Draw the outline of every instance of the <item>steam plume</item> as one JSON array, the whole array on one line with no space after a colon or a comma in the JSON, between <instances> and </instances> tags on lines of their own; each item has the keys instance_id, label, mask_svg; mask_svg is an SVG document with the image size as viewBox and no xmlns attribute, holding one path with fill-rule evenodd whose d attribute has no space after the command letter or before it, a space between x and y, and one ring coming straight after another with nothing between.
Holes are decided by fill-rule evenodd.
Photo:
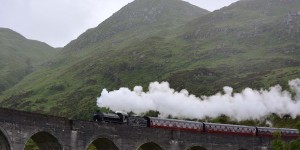
<instances>
[{"instance_id":1,"label":"steam plume","mask_svg":"<svg viewBox=\"0 0 300 150\"><path fill-rule=\"evenodd\" d=\"M144 113L150 110L155 110L160 112L161 117L165 117L169 115L180 118L194 118L203 119L207 117L215 118L221 115L229 116L231 119L239 121L251 119L262 119L272 113L282 116L288 114L294 117L300 115L300 79L289 81L289 85L295 94L294 96L287 91L282 90L281 86L277 85L272 87L267 90L254 90L250 88L246 88L240 93L233 93L233 88L229 87L223 87L224 95L220 92L214 95L197 97L191 94L186 89L178 92L171 88L167 82L161 82L163 83L155 82L149 84L149 91L144 92L142 86L136 86L132 91L127 88L121 88L118 90L109 92L105 89L102 90L101 96L97 98L97 105L100 107L108 107L112 110L116 111L118 110L128 112L132 111L139 114Z\"/></svg>"}]
</instances>

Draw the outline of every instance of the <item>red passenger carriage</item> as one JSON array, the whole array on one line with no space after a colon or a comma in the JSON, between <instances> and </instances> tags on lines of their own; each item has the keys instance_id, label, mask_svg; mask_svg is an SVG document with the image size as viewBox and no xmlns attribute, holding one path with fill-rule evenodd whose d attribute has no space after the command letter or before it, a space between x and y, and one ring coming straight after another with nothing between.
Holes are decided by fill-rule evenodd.
<instances>
[{"instance_id":1,"label":"red passenger carriage","mask_svg":"<svg viewBox=\"0 0 300 150\"><path fill-rule=\"evenodd\" d=\"M152 128L160 128L176 130L194 131L199 132L204 132L203 127L203 123L199 122L189 121L182 120L168 119L163 119L159 118L149 117L150 121L149 127Z\"/></svg>"},{"instance_id":2,"label":"red passenger carriage","mask_svg":"<svg viewBox=\"0 0 300 150\"><path fill-rule=\"evenodd\" d=\"M223 124L209 123L205 123L205 132L210 133L214 133L229 134L233 134L247 136L256 136L256 127L248 126L237 125Z\"/></svg>"}]
</instances>

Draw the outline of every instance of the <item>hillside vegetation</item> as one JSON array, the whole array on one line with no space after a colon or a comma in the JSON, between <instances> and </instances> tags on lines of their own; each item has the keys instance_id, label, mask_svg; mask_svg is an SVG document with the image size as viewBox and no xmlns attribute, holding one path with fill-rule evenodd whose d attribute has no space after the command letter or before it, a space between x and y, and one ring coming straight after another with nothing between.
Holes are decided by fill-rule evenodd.
<instances>
[{"instance_id":1,"label":"hillside vegetation","mask_svg":"<svg viewBox=\"0 0 300 150\"><path fill-rule=\"evenodd\" d=\"M2 106L46 113L80 119L89 119L91 114L96 108L96 99L104 87L110 90L117 89L124 86L132 88L136 85L141 85L145 87L152 81L168 81L175 90L186 89L197 96L214 94L220 91L223 86L231 86L238 92L246 87L258 88L267 88L276 84L280 84L287 89L287 81L300 77L300 1L296 0L243 0L224 8L210 13L207 11L179 0L136 0L123 8L98 26L87 31L63 48L57 59L45 68L32 73L16 85L7 90L0 96ZM279 118L278 126L283 126ZM293 124L293 119L289 125Z\"/></svg>"},{"instance_id":2,"label":"hillside vegetation","mask_svg":"<svg viewBox=\"0 0 300 150\"><path fill-rule=\"evenodd\" d=\"M48 45L44 43L27 39L21 35L9 29L0 28L0 82L0 93L11 87L16 84L20 81L27 75L31 73L37 69L41 65L54 56L55 52L54 48L53 48Z\"/></svg>"}]
</instances>

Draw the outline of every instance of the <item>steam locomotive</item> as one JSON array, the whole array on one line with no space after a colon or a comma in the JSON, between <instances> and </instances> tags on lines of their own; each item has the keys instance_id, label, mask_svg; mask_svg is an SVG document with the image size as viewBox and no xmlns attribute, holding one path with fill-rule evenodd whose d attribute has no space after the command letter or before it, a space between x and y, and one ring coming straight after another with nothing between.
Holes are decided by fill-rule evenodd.
<instances>
[{"instance_id":1,"label":"steam locomotive","mask_svg":"<svg viewBox=\"0 0 300 150\"><path fill-rule=\"evenodd\" d=\"M221 134L227 134L244 136L273 137L273 133L278 131L281 132L282 138L287 139L295 139L299 137L299 133L297 129L278 128L262 127L258 127L239 125L222 124L214 123L198 122L181 120L171 119L164 119L153 117L130 116L125 113L120 112L112 113L105 113L99 112L94 115L94 121L98 121L121 124L138 127L159 128L166 129L182 131L187 131L204 133Z\"/></svg>"}]
</instances>

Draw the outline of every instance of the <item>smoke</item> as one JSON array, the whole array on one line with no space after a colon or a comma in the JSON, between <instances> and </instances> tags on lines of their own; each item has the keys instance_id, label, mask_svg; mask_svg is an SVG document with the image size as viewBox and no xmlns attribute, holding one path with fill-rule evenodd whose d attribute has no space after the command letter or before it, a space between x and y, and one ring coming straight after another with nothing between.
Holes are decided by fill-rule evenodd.
<instances>
[{"instance_id":1,"label":"smoke","mask_svg":"<svg viewBox=\"0 0 300 150\"><path fill-rule=\"evenodd\" d=\"M160 112L161 117L166 117L169 115L180 118L193 118L204 119L207 117L214 118L223 115L229 116L233 120L239 121L246 120L260 120L273 113L274 113L280 116L290 114L293 118L300 115L300 79L296 79L288 82L291 89L295 94L294 95L288 92L283 90L281 86L277 85L272 87L267 90L262 89L260 90L256 90L249 88L244 89L241 93L233 93L233 88L224 86L223 91L211 96L205 96L197 97L191 94L186 89L179 92L171 88L167 82L154 82L149 84L149 91L143 91L142 86L137 86L132 90L125 88L121 88L115 91L109 91L103 89L101 96L97 98L97 105L100 107L107 107L114 111L118 110L128 112L132 111L138 114L144 113L150 110L155 110Z\"/></svg>"}]
</instances>

